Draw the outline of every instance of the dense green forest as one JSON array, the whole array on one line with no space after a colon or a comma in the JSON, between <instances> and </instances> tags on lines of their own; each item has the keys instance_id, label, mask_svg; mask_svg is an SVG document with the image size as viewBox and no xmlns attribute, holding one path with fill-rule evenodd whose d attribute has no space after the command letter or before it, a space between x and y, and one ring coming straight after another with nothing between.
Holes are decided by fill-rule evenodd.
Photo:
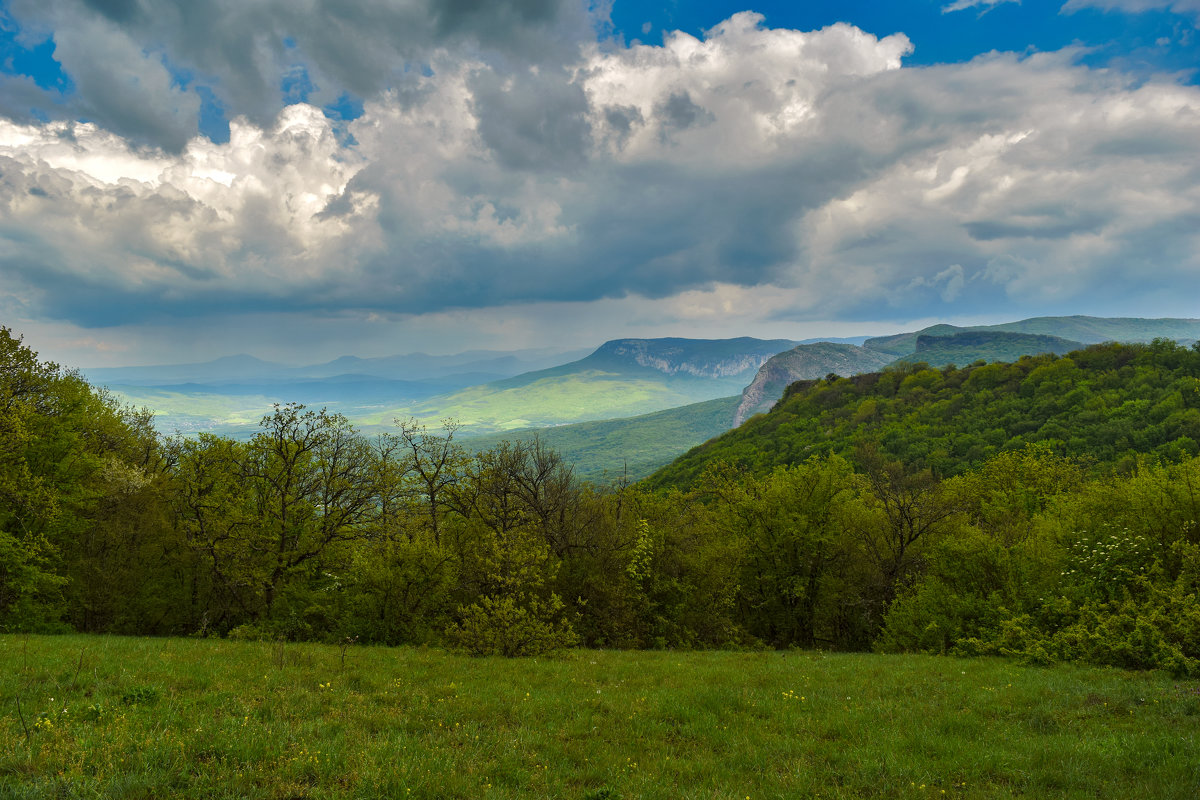
<instances>
[{"instance_id":1,"label":"dense green forest","mask_svg":"<svg viewBox=\"0 0 1200 800\"><path fill-rule=\"evenodd\" d=\"M122 407L69 371L41 361L7 329L0 329L0 620L4 630L54 630L401 643L437 642L474 653L532 654L571 644L622 648L783 647L1005 654L1036 661L1077 660L1200 674L1200 458L1200 350L1173 345L1098 346L1071 354L941 371L920 366L796 385L779 408L695 452L648 485L590 486L541 441L504 442L473 455L462 447L453 421L432 432L410 420L376 437L360 435L343 417L294 405L276 407L249 442L217 437L159 438L145 413Z\"/></svg>"},{"instance_id":2,"label":"dense green forest","mask_svg":"<svg viewBox=\"0 0 1200 800\"><path fill-rule=\"evenodd\" d=\"M1166 339L1147 345L1098 344L1060 357L1050 354L1024 357L1014 362L933 369L923 363L901 364L881 372L794 383L771 413L752 418L743 425L692 450L650 478L652 486L689 486L712 460L723 460L755 471L795 463L813 455L850 452L864 443L873 443L888 458L947 477L981 465L989 456L1039 442L1066 456L1131 469L1140 453L1171 460L1197 455L1200 438L1200 348L1184 348Z\"/></svg>"}]
</instances>

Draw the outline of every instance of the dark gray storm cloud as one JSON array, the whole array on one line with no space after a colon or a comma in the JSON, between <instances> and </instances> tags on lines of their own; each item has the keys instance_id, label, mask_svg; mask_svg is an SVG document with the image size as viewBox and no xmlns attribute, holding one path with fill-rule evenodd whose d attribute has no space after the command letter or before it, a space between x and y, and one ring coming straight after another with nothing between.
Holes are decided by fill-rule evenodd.
<instances>
[{"instance_id":1,"label":"dark gray storm cloud","mask_svg":"<svg viewBox=\"0 0 1200 800\"><path fill-rule=\"evenodd\" d=\"M82 5L95 11L112 21L119 24L127 24L144 15L144 10L140 0L81 0Z\"/></svg>"},{"instance_id":2,"label":"dark gray storm cloud","mask_svg":"<svg viewBox=\"0 0 1200 800\"><path fill-rule=\"evenodd\" d=\"M39 117L32 110L36 108L52 108L61 105L61 100L54 93L39 87L33 79L26 76L0 74L0 118L23 123L38 121Z\"/></svg>"},{"instance_id":3,"label":"dark gray storm cloud","mask_svg":"<svg viewBox=\"0 0 1200 800\"><path fill-rule=\"evenodd\" d=\"M345 94L367 99L405 82L408 73L423 70L437 50L448 47L523 63L572 59L591 30L587 9L576 0L223 0L12 0L12 13L32 36L54 36L55 56L78 90L59 107L43 105L40 110L63 119L89 118L133 140L177 151L199 131L200 86L211 92L229 117L244 116L259 124L269 124L288 97L282 83L299 68L310 80L312 98L320 104L333 103Z\"/></svg>"},{"instance_id":4,"label":"dark gray storm cloud","mask_svg":"<svg viewBox=\"0 0 1200 800\"><path fill-rule=\"evenodd\" d=\"M689 129L694 126L709 124L716 119L710 112L693 102L688 91L674 92L656 107L656 114L661 120L661 134L664 140L669 140L672 133Z\"/></svg>"},{"instance_id":5,"label":"dark gray storm cloud","mask_svg":"<svg viewBox=\"0 0 1200 800\"><path fill-rule=\"evenodd\" d=\"M503 166L519 170L536 170L569 171L582 166L591 149L591 127L587 98L581 86L554 70L520 71L505 76L489 70L477 73L470 84L479 134Z\"/></svg>"}]
</instances>

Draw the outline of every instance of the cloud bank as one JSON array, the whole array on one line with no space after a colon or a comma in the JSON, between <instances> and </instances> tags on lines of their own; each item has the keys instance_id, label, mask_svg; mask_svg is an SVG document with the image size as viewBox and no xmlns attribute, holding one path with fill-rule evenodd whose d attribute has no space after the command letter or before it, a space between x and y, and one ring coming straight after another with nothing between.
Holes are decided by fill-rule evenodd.
<instances>
[{"instance_id":1,"label":"cloud bank","mask_svg":"<svg viewBox=\"0 0 1200 800\"><path fill-rule=\"evenodd\" d=\"M75 0L15 12L47 21L89 121L0 118L0 288L10 314L96 328L243 313L415 315L522 305L675 298L660 308L686 322L689 297L762 297L761 320L870 319L1143 307L1178 298L1200 272L1200 89L1165 78L1142 81L1079 64L1076 52L983 55L967 63L918 68L903 66L914 45L901 33L880 38L843 23L810 32L768 28L756 13L739 13L698 38L676 31L657 46L596 40L595 21L573 2L372 2L349 5L289 0L187 3L154 15L138 0ZM277 84L291 53L325 97L351 92L364 98L362 115L348 122L322 112L318 98L279 107ZM209 76L232 117L228 143L197 134L198 100L177 77L185 68Z\"/></svg>"}]
</instances>

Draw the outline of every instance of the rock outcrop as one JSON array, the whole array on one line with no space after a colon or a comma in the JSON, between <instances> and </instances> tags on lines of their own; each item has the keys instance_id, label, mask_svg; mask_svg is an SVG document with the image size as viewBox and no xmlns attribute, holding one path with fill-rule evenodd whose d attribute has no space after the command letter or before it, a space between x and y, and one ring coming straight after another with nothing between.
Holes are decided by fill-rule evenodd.
<instances>
[{"instance_id":1,"label":"rock outcrop","mask_svg":"<svg viewBox=\"0 0 1200 800\"><path fill-rule=\"evenodd\" d=\"M721 379L751 375L772 356L795 345L791 340L763 340L746 337L726 340L706 340L667 338L645 339L620 339L606 342L584 361L597 364L604 363L624 367L634 366L652 370L666 375Z\"/></svg>"},{"instance_id":2,"label":"rock outcrop","mask_svg":"<svg viewBox=\"0 0 1200 800\"><path fill-rule=\"evenodd\" d=\"M787 386L798 380L822 378L830 374L845 376L881 369L895 358L889 354L847 344L818 343L801 345L771 357L759 369L753 380L743 391L742 400L735 413L734 427L739 425L751 416L770 410L781 397Z\"/></svg>"}]
</instances>

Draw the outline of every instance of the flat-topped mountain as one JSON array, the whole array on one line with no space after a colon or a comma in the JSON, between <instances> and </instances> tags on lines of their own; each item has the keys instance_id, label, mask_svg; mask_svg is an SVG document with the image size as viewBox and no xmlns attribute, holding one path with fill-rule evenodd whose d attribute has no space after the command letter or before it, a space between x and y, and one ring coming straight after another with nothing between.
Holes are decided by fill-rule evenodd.
<instances>
[{"instance_id":1,"label":"flat-topped mountain","mask_svg":"<svg viewBox=\"0 0 1200 800\"><path fill-rule=\"evenodd\" d=\"M576 372L591 369L607 370L623 374L660 373L665 376L710 379L749 379L770 356L797 345L795 341L783 339L763 340L750 337L717 340L674 338L669 337L646 339L617 339L606 342L584 359L557 367L553 371Z\"/></svg>"},{"instance_id":2,"label":"flat-topped mountain","mask_svg":"<svg viewBox=\"0 0 1200 800\"><path fill-rule=\"evenodd\" d=\"M1147 343L1157 338L1166 338L1187 344L1200 338L1200 319L1178 318L1105 318L1076 315L1061 317L1037 317L1013 322L991 325L962 327L945 324L934 325L917 331L867 339L863 344L865 348L887 353L899 358L916 352L918 336L951 336L961 332L978 331L1007 332L1058 337L1087 345L1111 341L1130 343Z\"/></svg>"},{"instance_id":3,"label":"flat-topped mountain","mask_svg":"<svg viewBox=\"0 0 1200 800\"><path fill-rule=\"evenodd\" d=\"M1085 347L1083 343L1051 335L1019 333L1007 331L963 331L948 335L919 334L917 338L915 351L893 363L912 362L923 362L935 367L951 365L965 365L980 361L1014 361L1024 356L1052 353L1060 355Z\"/></svg>"},{"instance_id":4,"label":"flat-topped mountain","mask_svg":"<svg viewBox=\"0 0 1200 800\"><path fill-rule=\"evenodd\" d=\"M486 432L634 416L739 394L763 363L772 356L797 344L791 340L766 340L744 337L719 340L668 338L611 340L583 359L462 390L425 401L406 410L398 409L385 412L399 417L401 411L430 421L453 416L468 430Z\"/></svg>"}]
</instances>

